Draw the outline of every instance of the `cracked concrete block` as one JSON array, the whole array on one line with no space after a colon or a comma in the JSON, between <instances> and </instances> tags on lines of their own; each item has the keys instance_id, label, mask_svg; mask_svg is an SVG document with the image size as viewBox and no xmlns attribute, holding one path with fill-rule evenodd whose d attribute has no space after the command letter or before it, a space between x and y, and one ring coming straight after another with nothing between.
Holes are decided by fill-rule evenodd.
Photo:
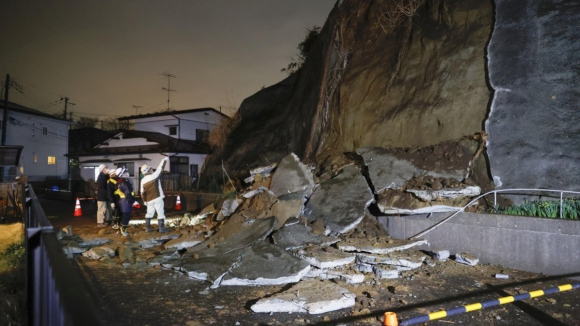
<instances>
[{"instance_id":1,"label":"cracked concrete block","mask_svg":"<svg viewBox=\"0 0 580 326\"><path fill-rule=\"evenodd\" d=\"M196 259L192 257L186 257L182 259L183 263L181 266L181 271L186 273L190 277L198 280L210 282L215 287L219 286L221 280L241 258L242 254L245 250L235 250L237 251L227 253L217 256L209 256Z\"/></svg>"},{"instance_id":2,"label":"cracked concrete block","mask_svg":"<svg viewBox=\"0 0 580 326\"><path fill-rule=\"evenodd\" d=\"M376 277L380 279L395 279L399 278L399 270L395 269L394 270L390 269L384 269L377 266L373 266L373 271Z\"/></svg>"},{"instance_id":3,"label":"cracked concrete block","mask_svg":"<svg viewBox=\"0 0 580 326\"><path fill-rule=\"evenodd\" d=\"M220 221L227 217L231 216L236 210L238 207L240 203L237 198L229 198L223 201L221 209L219 212L217 218L216 216L216 221Z\"/></svg>"},{"instance_id":4,"label":"cracked concrete block","mask_svg":"<svg viewBox=\"0 0 580 326\"><path fill-rule=\"evenodd\" d=\"M246 198L242 204L238 209L238 213L243 216L247 218L261 219L267 217L274 215L271 210L274 204L278 202L278 198L271 192L266 190L267 191L261 191L256 193L252 196Z\"/></svg>"},{"instance_id":5,"label":"cracked concrete block","mask_svg":"<svg viewBox=\"0 0 580 326\"><path fill-rule=\"evenodd\" d=\"M347 272L339 270L328 270L320 269L316 276L319 280L326 280L339 279L344 281L348 284L359 284L363 282L365 278L364 274ZM314 274L309 274L312 275Z\"/></svg>"},{"instance_id":6,"label":"cracked concrete block","mask_svg":"<svg viewBox=\"0 0 580 326\"><path fill-rule=\"evenodd\" d=\"M280 196L275 204L271 208L271 214L276 217L277 221L277 230L284 225L288 219L293 218L297 218L300 214L303 208L304 202L304 198L301 193L297 192Z\"/></svg>"},{"instance_id":7,"label":"cracked concrete block","mask_svg":"<svg viewBox=\"0 0 580 326\"><path fill-rule=\"evenodd\" d=\"M374 198L365 178L355 166L346 166L340 174L334 178L323 182L317 187L304 208L304 215L311 223L321 218L324 223L326 235L335 236L345 233L353 229L361 222L365 215L367 207L373 202Z\"/></svg>"},{"instance_id":8,"label":"cracked concrete block","mask_svg":"<svg viewBox=\"0 0 580 326\"><path fill-rule=\"evenodd\" d=\"M455 257L455 261L459 263L471 266L476 266L479 261L479 259L468 254L464 253L460 254L456 254Z\"/></svg>"},{"instance_id":9,"label":"cracked concrete block","mask_svg":"<svg viewBox=\"0 0 580 326\"><path fill-rule=\"evenodd\" d=\"M301 163L299 158L293 152L281 160L272 178L270 189L278 197L287 194L297 192L309 196L314 185L314 178L311 169L302 163Z\"/></svg>"},{"instance_id":10,"label":"cracked concrete block","mask_svg":"<svg viewBox=\"0 0 580 326\"><path fill-rule=\"evenodd\" d=\"M182 249L190 248L195 246L205 241L206 239L195 234L189 234L191 235L182 236L176 239L173 239L165 243L165 248Z\"/></svg>"},{"instance_id":11,"label":"cracked concrete block","mask_svg":"<svg viewBox=\"0 0 580 326\"><path fill-rule=\"evenodd\" d=\"M235 213L224 226L219 231L206 241L204 246L197 245L197 246L187 249L189 255L197 254L201 257L219 256L248 247L264 239L273 231L276 219L273 216L265 219L247 219Z\"/></svg>"},{"instance_id":12,"label":"cracked concrete block","mask_svg":"<svg viewBox=\"0 0 580 326\"><path fill-rule=\"evenodd\" d=\"M314 234L310 228L301 223L293 223L285 226L273 233L272 237L275 243L286 250L292 250L305 248L310 244L312 245L326 247L341 240L333 237L328 237Z\"/></svg>"},{"instance_id":13,"label":"cracked concrete block","mask_svg":"<svg viewBox=\"0 0 580 326\"><path fill-rule=\"evenodd\" d=\"M310 280L301 282L284 292L276 294L268 298L263 298L257 301L251 308L254 312L264 312L268 313L273 312L294 312L314 314L319 314L351 307L355 306L355 301L356 295L341 287L329 281Z\"/></svg>"},{"instance_id":14,"label":"cracked concrete block","mask_svg":"<svg viewBox=\"0 0 580 326\"><path fill-rule=\"evenodd\" d=\"M462 209L460 207L456 207L444 205L435 205L414 209L409 209L399 208L391 206L381 205L380 202L377 206L382 213L390 215L415 215L432 213L447 212L456 212Z\"/></svg>"},{"instance_id":15,"label":"cracked concrete block","mask_svg":"<svg viewBox=\"0 0 580 326\"><path fill-rule=\"evenodd\" d=\"M118 249L119 258L121 262L128 261L133 261L135 258L135 254L131 247L123 245L120 245Z\"/></svg>"},{"instance_id":16,"label":"cracked concrete block","mask_svg":"<svg viewBox=\"0 0 580 326\"><path fill-rule=\"evenodd\" d=\"M386 257L370 255L360 254L357 255L357 261L360 261L362 263L374 265L378 264L387 265L393 266L399 270L410 270L418 268L421 266L426 257L426 256L415 253L392 253Z\"/></svg>"},{"instance_id":17,"label":"cracked concrete block","mask_svg":"<svg viewBox=\"0 0 580 326\"><path fill-rule=\"evenodd\" d=\"M256 176L259 175L264 178L265 178L269 177L271 172L277 167L277 163L268 166L264 166L260 167L250 170L250 177L244 179L244 182L247 184L253 183L255 179Z\"/></svg>"},{"instance_id":18,"label":"cracked concrete block","mask_svg":"<svg viewBox=\"0 0 580 326\"><path fill-rule=\"evenodd\" d=\"M109 257L114 257L115 255L115 251L114 249L109 247L104 246L102 247L95 247L88 250L82 253L83 256L92 259L97 260L102 258L106 256Z\"/></svg>"},{"instance_id":19,"label":"cracked concrete block","mask_svg":"<svg viewBox=\"0 0 580 326\"><path fill-rule=\"evenodd\" d=\"M337 248L343 251L352 252L363 252L375 254L385 254L396 251L402 251L417 246L429 244L426 240L416 240L396 239L390 238L352 238L346 239L337 244Z\"/></svg>"},{"instance_id":20,"label":"cracked concrete block","mask_svg":"<svg viewBox=\"0 0 580 326\"><path fill-rule=\"evenodd\" d=\"M449 250L433 250L435 251L430 251L433 257L434 258L438 259L440 261L445 261L450 258L450 254Z\"/></svg>"},{"instance_id":21,"label":"cracked concrete block","mask_svg":"<svg viewBox=\"0 0 580 326\"><path fill-rule=\"evenodd\" d=\"M219 285L240 285L244 286L271 285L276 285L294 283L299 282L304 275L310 270L310 265L305 261L297 257L291 255L279 247L263 241L254 245L243 253L240 260L233 267L223 278Z\"/></svg>"},{"instance_id":22,"label":"cracked concrete block","mask_svg":"<svg viewBox=\"0 0 580 326\"><path fill-rule=\"evenodd\" d=\"M88 249L85 247L81 247L77 242L73 241L68 241L63 247L63 251L70 259L73 256L71 255L85 252Z\"/></svg>"},{"instance_id":23,"label":"cracked concrete block","mask_svg":"<svg viewBox=\"0 0 580 326\"><path fill-rule=\"evenodd\" d=\"M439 200L445 198L453 198L451 199L462 197L472 197L480 195L481 191L481 188L477 186L467 186L462 189L454 189L432 190L426 190L406 189L406 192L412 193L419 198L425 201L430 201Z\"/></svg>"},{"instance_id":24,"label":"cracked concrete block","mask_svg":"<svg viewBox=\"0 0 580 326\"><path fill-rule=\"evenodd\" d=\"M345 253L336 249L330 247L325 250L309 250L307 251L301 250L298 254L299 257L305 260L311 265L321 269L326 269L338 267L343 267L352 263L355 261L356 256L352 254Z\"/></svg>"},{"instance_id":25,"label":"cracked concrete block","mask_svg":"<svg viewBox=\"0 0 580 326\"><path fill-rule=\"evenodd\" d=\"M368 168L370 178L377 194L386 188L398 189L405 184L405 182L416 176L423 175L429 175L434 177L453 178L459 180L463 179L468 166L466 164L465 169L445 171L428 171L416 166L413 162L395 156L387 149L375 147L358 148L356 152L363 157L365 164Z\"/></svg>"}]
</instances>

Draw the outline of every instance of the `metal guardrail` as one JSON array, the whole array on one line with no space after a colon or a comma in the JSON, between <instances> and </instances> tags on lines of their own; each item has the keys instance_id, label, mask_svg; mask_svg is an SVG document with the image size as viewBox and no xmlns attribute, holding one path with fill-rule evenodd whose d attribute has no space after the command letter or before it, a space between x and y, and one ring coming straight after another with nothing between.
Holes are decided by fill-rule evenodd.
<instances>
[{"instance_id":1,"label":"metal guardrail","mask_svg":"<svg viewBox=\"0 0 580 326\"><path fill-rule=\"evenodd\" d=\"M81 281L79 275L73 270L70 262L63 252L62 247L54 232L53 227L49 222L32 188L27 185L22 185L20 203L23 203L23 209L25 225L26 269L26 294L28 325L40 326L47 325L53 326L76 325L102 325L97 310L97 306L90 296L89 292Z\"/></svg>"},{"instance_id":2,"label":"metal guardrail","mask_svg":"<svg viewBox=\"0 0 580 326\"><path fill-rule=\"evenodd\" d=\"M439 226L443 224L453 217L462 212L468 207L475 204L478 200L486 196L494 194L494 208L497 204L497 193L513 194L517 194L517 192L524 192L518 195L539 196L543 196L537 193L559 193L560 203L560 218L562 218L563 204L563 194L571 194L580 195L580 192L572 191L557 190L547 189L530 189L522 188L520 189L506 189L494 190L478 196L473 199L467 204L458 210L448 217L437 223L425 230L409 238L410 239L417 238L433 230Z\"/></svg>"}]
</instances>

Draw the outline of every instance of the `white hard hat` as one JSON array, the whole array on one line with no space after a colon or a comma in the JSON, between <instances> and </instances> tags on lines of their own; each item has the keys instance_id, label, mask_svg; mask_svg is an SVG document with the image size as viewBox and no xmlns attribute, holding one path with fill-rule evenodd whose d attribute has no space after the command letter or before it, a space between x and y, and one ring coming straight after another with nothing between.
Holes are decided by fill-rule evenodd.
<instances>
[{"instance_id":1,"label":"white hard hat","mask_svg":"<svg viewBox=\"0 0 580 326\"><path fill-rule=\"evenodd\" d=\"M107 169L106 165L102 164L98 166L98 172L101 173L106 167Z\"/></svg>"},{"instance_id":2,"label":"white hard hat","mask_svg":"<svg viewBox=\"0 0 580 326\"><path fill-rule=\"evenodd\" d=\"M117 176L121 176L125 170L125 168L121 167L119 169L118 167L115 171L115 173Z\"/></svg>"},{"instance_id":3,"label":"white hard hat","mask_svg":"<svg viewBox=\"0 0 580 326\"><path fill-rule=\"evenodd\" d=\"M141 168L141 173L145 174L149 172L151 168L151 167L146 164L143 164Z\"/></svg>"}]
</instances>

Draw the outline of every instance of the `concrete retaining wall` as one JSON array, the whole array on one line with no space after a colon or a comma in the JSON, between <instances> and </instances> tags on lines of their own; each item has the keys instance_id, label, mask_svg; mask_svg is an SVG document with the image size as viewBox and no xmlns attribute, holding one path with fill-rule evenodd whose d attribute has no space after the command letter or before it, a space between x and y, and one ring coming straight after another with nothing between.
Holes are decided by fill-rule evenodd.
<instances>
[{"instance_id":1,"label":"concrete retaining wall","mask_svg":"<svg viewBox=\"0 0 580 326\"><path fill-rule=\"evenodd\" d=\"M429 249L449 250L452 255L456 253L468 253L479 258L480 262L505 266L516 269L553 275L580 273L580 221L500 215L465 213L460 213L434 230L420 237L429 241L430 245ZM427 214L423 215L395 217L397 216L379 217L381 223L393 238L401 239L413 236L425 230L450 215L452 213L436 213L427 218Z\"/></svg>"}]
</instances>

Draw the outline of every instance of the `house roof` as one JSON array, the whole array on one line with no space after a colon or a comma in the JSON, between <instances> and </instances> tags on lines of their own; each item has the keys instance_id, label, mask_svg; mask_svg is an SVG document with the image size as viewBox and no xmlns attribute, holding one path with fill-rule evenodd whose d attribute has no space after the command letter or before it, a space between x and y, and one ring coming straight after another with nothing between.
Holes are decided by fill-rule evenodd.
<instances>
[{"instance_id":1,"label":"house roof","mask_svg":"<svg viewBox=\"0 0 580 326\"><path fill-rule=\"evenodd\" d=\"M121 117L116 120L120 121L145 118L163 116L171 116L177 114L191 113L198 112L202 112L211 111L223 116L229 119L229 117L221 112L214 109L215 108L211 108L207 107L209 108L200 108L185 110L158 112L156 113L136 115Z\"/></svg>"},{"instance_id":2,"label":"house roof","mask_svg":"<svg viewBox=\"0 0 580 326\"><path fill-rule=\"evenodd\" d=\"M16 103L10 102L8 102L8 110L10 111L14 111L23 113L30 114L59 121L72 125L74 123L73 122L67 119L60 118L50 114L26 107ZM4 102L2 102L0 109L4 109Z\"/></svg>"},{"instance_id":3,"label":"house roof","mask_svg":"<svg viewBox=\"0 0 580 326\"><path fill-rule=\"evenodd\" d=\"M143 145L116 147L99 147L97 146L75 152L69 152L67 156L72 157L76 157L100 155L138 154L157 153L166 153L171 152L197 154L205 154L209 153L209 145L203 142L188 140L174 138L170 136L156 132L152 132L129 130L123 130L115 134L115 136L108 139L101 143L101 145L114 138L121 138L125 139L136 138L145 138L147 141L157 143L152 145Z\"/></svg>"}]
</instances>

